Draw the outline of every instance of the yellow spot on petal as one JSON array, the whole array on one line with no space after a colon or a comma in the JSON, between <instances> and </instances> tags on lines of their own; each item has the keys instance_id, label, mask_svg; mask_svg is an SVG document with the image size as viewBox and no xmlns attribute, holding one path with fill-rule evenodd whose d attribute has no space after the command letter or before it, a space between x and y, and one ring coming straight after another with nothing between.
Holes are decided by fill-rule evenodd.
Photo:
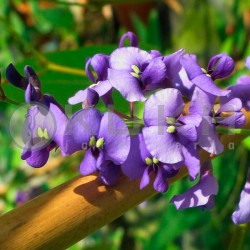
<instances>
[{"instance_id":1,"label":"yellow spot on petal","mask_svg":"<svg viewBox=\"0 0 250 250\"><path fill-rule=\"evenodd\" d=\"M102 148L104 143L104 138L99 138L96 143L96 147L98 148Z\"/></svg>"},{"instance_id":2,"label":"yellow spot on petal","mask_svg":"<svg viewBox=\"0 0 250 250\"><path fill-rule=\"evenodd\" d=\"M39 138L43 138L44 134L43 135L43 131L39 126L37 131Z\"/></svg>"},{"instance_id":3,"label":"yellow spot on petal","mask_svg":"<svg viewBox=\"0 0 250 250\"><path fill-rule=\"evenodd\" d=\"M154 164L158 164L159 162L159 160L155 157L153 157L153 162Z\"/></svg>"},{"instance_id":4,"label":"yellow spot on petal","mask_svg":"<svg viewBox=\"0 0 250 250\"><path fill-rule=\"evenodd\" d=\"M203 68L201 68L201 69L203 73L207 73L207 70Z\"/></svg>"},{"instance_id":5,"label":"yellow spot on petal","mask_svg":"<svg viewBox=\"0 0 250 250\"><path fill-rule=\"evenodd\" d=\"M139 79L140 78L138 74L134 72L130 72L130 74L134 77Z\"/></svg>"},{"instance_id":6,"label":"yellow spot on petal","mask_svg":"<svg viewBox=\"0 0 250 250\"><path fill-rule=\"evenodd\" d=\"M140 72L140 69L137 67L139 66L133 65L131 67L133 71L137 74L141 73Z\"/></svg>"},{"instance_id":7,"label":"yellow spot on petal","mask_svg":"<svg viewBox=\"0 0 250 250\"><path fill-rule=\"evenodd\" d=\"M153 164L153 162L151 158L147 157L146 159L145 157L145 161L146 165L148 165L149 166Z\"/></svg>"},{"instance_id":8,"label":"yellow spot on petal","mask_svg":"<svg viewBox=\"0 0 250 250\"><path fill-rule=\"evenodd\" d=\"M166 120L167 124L170 125L174 125L176 121L176 119L172 117L167 117Z\"/></svg>"},{"instance_id":9,"label":"yellow spot on petal","mask_svg":"<svg viewBox=\"0 0 250 250\"><path fill-rule=\"evenodd\" d=\"M92 136L89 141L89 145L90 147L94 147L96 143L96 139L95 136Z\"/></svg>"},{"instance_id":10,"label":"yellow spot on petal","mask_svg":"<svg viewBox=\"0 0 250 250\"><path fill-rule=\"evenodd\" d=\"M44 138L48 140L51 139L49 137L47 128L45 128L44 131Z\"/></svg>"},{"instance_id":11,"label":"yellow spot on petal","mask_svg":"<svg viewBox=\"0 0 250 250\"><path fill-rule=\"evenodd\" d=\"M176 130L175 126L171 125L172 126L170 126L165 130L169 133L174 133Z\"/></svg>"}]
</instances>

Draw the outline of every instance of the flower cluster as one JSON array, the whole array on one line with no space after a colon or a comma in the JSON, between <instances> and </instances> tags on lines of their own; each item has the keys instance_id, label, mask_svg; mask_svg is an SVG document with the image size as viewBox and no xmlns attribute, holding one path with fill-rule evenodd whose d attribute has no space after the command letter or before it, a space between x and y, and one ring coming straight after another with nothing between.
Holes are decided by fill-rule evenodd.
<instances>
[{"instance_id":1,"label":"flower cluster","mask_svg":"<svg viewBox=\"0 0 250 250\"><path fill-rule=\"evenodd\" d=\"M105 185L113 185L117 183L122 172L131 179L140 179L140 189L150 184L152 178L154 189L159 192L165 192L168 188L168 179L178 174L181 169L186 168L191 181L197 180L195 185L184 193L173 197L171 201L179 209L197 206L204 208L212 208L214 204L214 196L218 191L218 184L213 174L211 160L201 161L200 153L202 149L213 155L221 154L225 150L217 132L217 127L242 128L246 122L242 109L250 110L250 76L241 76L237 83L225 89L220 89L216 84L217 79L228 77L234 71L234 62L232 58L224 53L213 56L210 60L206 69L200 66L195 55L185 53L183 49L166 56L155 50L146 51L139 48L137 38L131 31L122 36L118 47L109 55L97 54L87 59L85 71L92 84L86 89L81 90L68 100L71 105L82 103L82 109L76 112L69 120L64 110L52 96L42 93L41 84L36 74L30 66L25 67L25 77L19 74L11 63L8 67L6 73L8 81L17 87L25 90L25 96L26 102L31 104L23 128L23 139L26 144L21 157L32 167L42 167L48 160L50 150L60 147L63 156L67 156L84 149L85 154L80 166L80 174L85 175L98 171L100 179ZM242 193L239 206L233 216L233 222L238 223L243 223L250 220L249 191L249 179ZM130 116L124 115L114 109L114 102L112 93L117 90L128 102L130 107ZM135 102L144 102L144 108L143 117L136 117L133 111ZM126 124L141 121L142 127L139 132L134 136ZM101 98L108 111L102 114L95 107ZM123 45L126 39L130 41L130 46ZM246 59L246 66L250 68L250 59Z\"/></svg>"}]
</instances>

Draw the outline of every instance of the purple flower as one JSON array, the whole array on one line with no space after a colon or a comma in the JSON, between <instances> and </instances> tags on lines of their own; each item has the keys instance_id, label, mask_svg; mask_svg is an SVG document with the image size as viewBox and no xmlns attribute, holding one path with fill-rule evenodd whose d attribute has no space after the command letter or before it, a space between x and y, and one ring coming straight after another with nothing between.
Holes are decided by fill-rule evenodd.
<instances>
[{"instance_id":1,"label":"purple flower","mask_svg":"<svg viewBox=\"0 0 250 250\"><path fill-rule=\"evenodd\" d=\"M211 161L209 160L202 165L201 172L201 176L199 182L188 190L182 194L178 195L176 195L172 198L170 202L174 203L174 204L178 210L184 209L190 207L198 207L211 209L214 205L214 197L212 197L218 193L218 185L216 180L212 173L212 168Z\"/></svg>"},{"instance_id":2,"label":"purple flower","mask_svg":"<svg viewBox=\"0 0 250 250\"><path fill-rule=\"evenodd\" d=\"M62 150L63 155L64 153L62 147L62 138L66 124L68 120L63 109L52 96L46 94L42 94L40 81L34 70L29 66L25 66L24 70L27 77L22 77L11 63L6 70L6 77L13 85L24 90L25 90L25 98L27 103L32 104L28 111L23 127L23 140L25 144L21 157L24 160L31 166L36 168L44 166L48 160L50 151L59 146Z\"/></svg>"},{"instance_id":3,"label":"purple flower","mask_svg":"<svg viewBox=\"0 0 250 250\"><path fill-rule=\"evenodd\" d=\"M80 166L80 171L82 175L88 175L98 170L100 178L104 184L111 185L115 184L118 180L120 173L120 166L126 159L128 155L130 147L130 139L129 132L124 122L116 115L110 112L107 112L102 115L99 111L93 108L81 110L72 116L66 128L64 136L64 146L66 154L69 155L81 149L86 149L85 156Z\"/></svg>"},{"instance_id":4,"label":"purple flower","mask_svg":"<svg viewBox=\"0 0 250 250\"><path fill-rule=\"evenodd\" d=\"M36 168L41 167L46 164L48 160L50 151L55 148L59 146L64 154L63 147L63 134L68 120L66 116L56 104L50 103L48 107L41 104L37 104L29 108L26 119L23 126L23 139L25 146L21 156L21 158L27 162L31 166Z\"/></svg>"},{"instance_id":5,"label":"purple flower","mask_svg":"<svg viewBox=\"0 0 250 250\"><path fill-rule=\"evenodd\" d=\"M220 98L220 101L222 104L234 98L238 98L242 101L242 105L248 112L250 109L250 76L246 75L243 75L237 79L237 83L226 88L231 91L227 96L223 97ZM245 60L245 64L250 70L250 57L247 57L246 62Z\"/></svg>"},{"instance_id":6,"label":"purple flower","mask_svg":"<svg viewBox=\"0 0 250 250\"><path fill-rule=\"evenodd\" d=\"M127 100L131 102L138 101L143 101L146 99L144 95L147 91L152 90L152 86L158 84L165 79L166 75L166 67L161 57L155 57L149 53L145 51L138 48L132 47L117 48L110 56L110 67L108 70L108 78L112 86L118 90L123 96Z\"/></svg>"},{"instance_id":7,"label":"purple flower","mask_svg":"<svg viewBox=\"0 0 250 250\"><path fill-rule=\"evenodd\" d=\"M209 152L213 154L218 154L223 153L224 147L220 141L216 132L216 126L221 125L230 127L237 128L244 126L245 122L245 118L244 114L240 111L242 107L240 99L235 98L221 106L216 113L214 110L214 105L216 97L208 93L206 93L200 89L196 87L194 91L189 110L191 114L198 114L202 116L202 121L198 129L198 143L200 147Z\"/></svg>"},{"instance_id":8,"label":"purple flower","mask_svg":"<svg viewBox=\"0 0 250 250\"><path fill-rule=\"evenodd\" d=\"M131 139L131 146L129 154L127 159L121 166L124 173L131 179L136 179L141 178L140 189L142 189L150 183L150 173L153 172L155 176L154 184L154 189L159 192L163 192L167 191L168 187L167 178L172 177L177 174L179 169L182 165L180 163L176 164L166 164L161 162L155 157L150 154L146 147L142 134L139 134Z\"/></svg>"},{"instance_id":9,"label":"purple flower","mask_svg":"<svg viewBox=\"0 0 250 250\"><path fill-rule=\"evenodd\" d=\"M86 73L88 77L93 83L91 86L84 90L81 90L76 93L73 97L69 98L69 103L73 105L79 103L83 102L83 107L85 108L93 106L95 106L98 102L100 96L101 98L106 105L110 105L113 104L112 95L112 86L108 80L107 79L107 73L109 65L109 56L102 54L97 54L91 58L87 59L86 65L85 67ZM96 73L97 77L94 76L90 68L91 66Z\"/></svg>"},{"instance_id":10,"label":"purple flower","mask_svg":"<svg viewBox=\"0 0 250 250\"><path fill-rule=\"evenodd\" d=\"M234 67L234 63L232 58L223 53L224 54L219 54L211 58L209 62L207 70L200 67L195 56L189 54L182 56L180 60L182 65L186 72L189 80L195 85L199 88L206 92L216 96L224 96L230 93L230 91L222 90L215 85L214 80L220 78L226 77L233 71Z\"/></svg>"},{"instance_id":11,"label":"purple flower","mask_svg":"<svg viewBox=\"0 0 250 250\"><path fill-rule=\"evenodd\" d=\"M240 200L238 205L236 211L235 210L232 216L232 219L235 224L242 224L250 222L250 171L249 169L246 183L242 191L240 196Z\"/></svg>"},{"instance_id":12,"label":"purple flower","mask_svg":"<svg viewBox=\"0 0 250 250\"><path fill-rule=\"evenodd\" d=\"M144 122L145 126L142 131L146 146L150 153L161 162L168 164L174 164L182 161L188 168L190 176L193 180L199 172L200 167L199 158L199 152L195 144L198 138L197 131L196 129L199 125L201 121L200 115L192 114L194 115L181 116L184 107L184 103L180 91L172 88L168 88L157 92L150 96L145 103L144 112Z\"/></svg>"}]
</instances>

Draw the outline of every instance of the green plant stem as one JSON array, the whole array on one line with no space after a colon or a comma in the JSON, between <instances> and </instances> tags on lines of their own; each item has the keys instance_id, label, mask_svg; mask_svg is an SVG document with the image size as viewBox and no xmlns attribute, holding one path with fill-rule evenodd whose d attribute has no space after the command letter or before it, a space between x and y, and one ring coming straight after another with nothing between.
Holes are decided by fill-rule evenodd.
<instances>
[{"instance_id":1,"label":"green plant stem","mask_svg":"<svg viewBox=\"0 0 250 250\"><path fill-rule=\"evenodd\" d=\"M56 71L58 72L69 73L69 74L85 76L86 74L84 70L82 69L74 68L61 65L53 63L49 61L48 62L46 65L48 70Z\"/></svg>"},{"instance_id":2,"label":"green plant stem","mask_svg":"<svg viewBox=\"0 0 250 250\"><path fill-rule=\"evenodd\" d=\"M85 3L73 2L69 2L61 0L43 0L43 2L49 2L54 3L60 5L74 6L85 7L102 6L108 4L116 4L131 3L135 3L137 4L151 2L156 2L152 0L136 0L138 1L130 0L91 0L90 3Z\"/></svg>"},{"instance_id":3,"label":"green plant stem","mask_svg":"<svg viewBox=\"0 0 250 250\"><path fill-rule=\"evenodd\" d=\"M246 233L247 229L247 224L244 224L240 225L235 225L233 235L231 240L229 246L228 250L239 250L243 249L243 246Z\"/></svg>"},{"instance_id":4,"label":"green plant stem","mask_svg":"<svg viewBox=\"0 0 250 250\"><path fill-rule=\"evenodd\" d=\"M16 105L20 105L21 104L13 100L8 98L9 97L4 96L3 98L1 95L0 100L1 101L9 103Z\"/></svg>"},{"instance_id":5,"label":"green plant stem","mask_svg":"<svg viewBox=\"0 0 250 250\"><path fill-rule=\"evenodd\" d=\"M218 133L223 134L233 134L231 135L235 134L250 135L250 129L246 129L234 128L221 127L217 127L216 130Z\"/></svg>"}]
</instances>

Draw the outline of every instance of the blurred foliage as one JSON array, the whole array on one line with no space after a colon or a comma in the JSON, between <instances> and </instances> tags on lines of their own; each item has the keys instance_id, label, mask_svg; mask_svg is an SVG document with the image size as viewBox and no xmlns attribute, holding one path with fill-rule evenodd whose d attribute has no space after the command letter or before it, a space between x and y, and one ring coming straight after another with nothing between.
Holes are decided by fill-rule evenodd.
<instances>
[{"instance_id":1,"label":"blurred foliage","mask_svg":"<svg viewBox=\"0 0 250 250\"><path fill-rule=\"evenodd\" d=\"M2 85L6 95L11 99L19 103L24 103L23 91L15 89L6 82L4 73L8 63L13 62L22 74L24 65L29 64L36 70L42 82L44 93L51 93L64 106L69 116L81 106L70 107L66 101L78 90L84 88L90 84L84 73L84 66L86 58L98 53L110 54L117 45L119 37L130 25L139 38L140 46L145 49L158 49L165 53L170 53L184 47L187 52L197 54L199 61L205 66L212 55L225 51L236 60L235 75L221 82L222 86L234 83L240 75L248 73L244 66L244 58L250 54L250 5L248 0L237 1L193 0L175 0L155 1L146 17L139 10L146 8L146 3L139 5L128 3L104 5L113 1L58 1L10 0L0 2L0 61L3 77ZM242 228L232 224L231 215L237 204L241 189L244 184L250 155L250 138L246 138L239 147L235 147L213 160L214 171L219 183L219 193L216 198L216 207L210 211L201 211L197 208L183 211L178 211L168 202L174 194L182 192L192 185L187 178L171 186L165 195L157 195L122 216L68 249L100 249L159 250L166 249L170 250L185 249L191 250L202 249L235 249L235 240L240 233L244 236L241 244L237 243L237 249L249 249L250 243L249 225L244 234ZM13 209L17 204L16 200L18 191L26 192L28 199L70 179L78 174L78 166L83 156L81 152L69 158L62 158L59 152L53 153L48 164L41 169L32 169L24 162L20 160L21 148L17 141L18 127L10 129L10 121L15 118L15 124L21 124L25 117L25 113L21 112L17 115L18 108L12 104L0 102L0 213ZM125 113L129 110L125 102L117 92L114 96L117 109ZM142 113L141 105L138 105L138 114ZM121 13L126 14L124 23ZM104 107L100 104L99 108L104 112Z\"/></svg>"}]
</instances>

